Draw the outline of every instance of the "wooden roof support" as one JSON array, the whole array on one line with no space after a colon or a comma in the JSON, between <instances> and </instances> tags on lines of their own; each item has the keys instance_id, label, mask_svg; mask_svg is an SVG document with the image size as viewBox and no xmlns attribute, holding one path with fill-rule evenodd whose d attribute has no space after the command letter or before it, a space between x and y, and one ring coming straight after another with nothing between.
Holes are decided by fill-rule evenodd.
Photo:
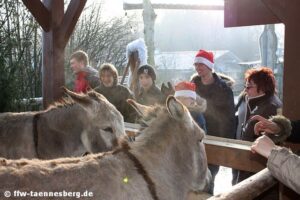
<instances>
[{"instance_id":1,"label":"wooden roof support","mask_svg":"<svg viewBox=\"0 0 300 200\"><path fill-rule=\"evenodd\" d=\"M63 20L59 30L62 38L63 38L64 42L63 46L66 46L67 42L69 39L73 31L83 9L85 5L87 0L79 0L81 1L76 0L72 0L69 4L65 14L63 18Z\"/></svg>"},{"instance_id":2,"label":"wooden roof support","mask_svg":"<svg viewBox=\"0 0 300 200\"><path fill-rule=\"evenodd\" d=\"M298 92L300 83L299 75L300 73L300 58L299 60L300 46L299 38L300 32L300 11L299 13L300 4L300 0L225 0L225 27L247 26L252 25L256 25L278 23L285 23L285 43L284 66L283 89L283 114L287 117L293 120L300 119L300 93Z\"/></svg>"},{"instance_id":3,"label":"wooden roof support","mask_svg":"<svg viewBox=\"0 0 300 200\"><path fill-rule=\"evenodd\" d=\"M43 95L43 105L46 109L50 104L59 99L63 96L63 92L61 87L65 85L64 70L64 50L69 38L73 31L77 21L85 5L87 0L71 0L65 15L64 12L64 0L44 0L43 3L39 0L23 0L23 1L27 8L31 11L33 15L43 28L43 68L42 72L43 82L42 80L43 87L42 91Z\"/></svg>"},{"instance_id":4,"label":"wooden roof support","mask_svg":"<svg viewBox=\"0 0 300 200\"><path fill-rule=\"evenodd\" d=\"M261 25L268 24L281 23L281 22L278 17L273 14L266 6L261 0L225 0L224 9L224 26L227 27L247 26L254 25Z\"/></svg>"},{"instance_id":5,"label":"wooden roof support","mask_svg":"<svg viewBox=\"0 0 300 200\"><path fill-rule=\"evenodd\" d=\"M50 21L51 19L49 10L48 10L40 0L22 0L25 5L35 18L44 31L47 32L50 30Z\"/></svg>"}]
</instances>

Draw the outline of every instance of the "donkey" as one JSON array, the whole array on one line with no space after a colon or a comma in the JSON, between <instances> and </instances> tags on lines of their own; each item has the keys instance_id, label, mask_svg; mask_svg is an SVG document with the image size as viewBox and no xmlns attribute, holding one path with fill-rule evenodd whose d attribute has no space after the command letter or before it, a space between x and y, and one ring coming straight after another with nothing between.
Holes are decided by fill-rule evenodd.
<instances>
[{"instance_id":1,"label":"donkey","mask_svg":"<svg viewBox=\"0 0 300 200\"><path fill-rule=\"evenodd\" d=\"M204 136L204 132L194 121L186 108L172 96L167 99L166 107L156 107L149 111L132 100L129 101L143 117L147 125L142 127L140 130L142 132L135 142L129 143L125 140L119 141L120 146L113 151L104 153L94 154L79 158L64 158L53 160L42 161L38 160L22 160L14 161L4 159L0 160L0 192L17 190L20 191L76 191L78 196L82 195L86 190L94 196L90 199L112 200L181 200L186 199L190 192L197 192L205 189L209 183L209 173L207 166L206 154L202 140Z\"/></svg>"},{"instance_id":2,"label":"donkey","mask_svg":"<svg viewBox=\"0 0 300 200\"><path fill-rule=\"evenodd\" d=\"M57 103L49 107L46 111L15 113L4 113L0 114L0 156L11 159L28 158L51 159L60 157L79 156L87 152L91 152L96 153L111 150L117 143L117 138L125 134L123 118L113 105L107 101L105 97L100 94L93 91L83 94L77 94L65 89L65 93L70 97L64 99L61 103Z\"/></svg>"}]
</instances>

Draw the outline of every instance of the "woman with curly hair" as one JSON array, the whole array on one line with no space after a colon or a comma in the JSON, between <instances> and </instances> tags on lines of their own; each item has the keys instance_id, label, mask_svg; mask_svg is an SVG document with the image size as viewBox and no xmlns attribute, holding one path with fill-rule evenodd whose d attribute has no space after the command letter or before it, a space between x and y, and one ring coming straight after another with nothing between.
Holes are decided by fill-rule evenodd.
<instances>
[{"instance_id":1,"label":"woman with curly hair","mask_svg":"<svg viewBox=\"0 0 300 200\"><path fill-rule=\"evenodd\" d=\"M273 72L270 68L264 67L248 69L245 74L245 88L241 95L237 106L238 114L238 125L236 135L236 139L244 140L253 142L258 136L254 132L254 126L259 121L255 120L251 120L251 117L255 115L260 115L266 118L276 115L278 110L282 107L282 103L276 94L276 83L275 78ZM249 176L249 173L239 173L238 181L243 180Z\"/></svg>"}]
</instances>

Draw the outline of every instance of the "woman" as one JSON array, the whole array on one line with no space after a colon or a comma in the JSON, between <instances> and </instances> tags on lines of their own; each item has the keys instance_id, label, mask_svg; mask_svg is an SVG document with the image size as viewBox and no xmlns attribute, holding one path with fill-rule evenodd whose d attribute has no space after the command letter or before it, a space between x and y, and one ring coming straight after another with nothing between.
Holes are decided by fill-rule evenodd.
<instances>
[{"instance_id":1,"label":"woman","mask_svg":"<svg viewBox=\"0 0 300 200\"><path fill-rule=\"evenodd\" d=\"M280 100L277 96L275 90L275 78L273 73L271 69L266 67L261 67L247 70L245 74L245 88L240 97L238 105L238 125L236 135L236 139L244 140L249 141L254 141L258 136L254 132L254 127L258 120L251 120L251 117L255 115L260 115L266 118L268 118L277 114L277 110L283 106ZM234 176L233 183L242 181L253 174L249 172L240 171L238 172L234 171Z\"/></svg>"},{"instance_id":2,"label":"woman","mask_svg":"<svg viewBox=\"0 0 300 200\"><path fill-rule=\"evenodd\" d=\"M100 86L94 89L96 91L100 93L106 97L110 103L112 103L120 112L123 116L125 122L129 122L133 123L135 122L137 117L135 112L132 107L128 104L126 100L129 99L133 99L133 96L128 88L118 84L118 73L114 65L107 63L106 63L102 65L101 66L99 70Z\"/></svg>"},{"instance_id":3,"label":"woman","mask_svg":"<svg viewBox=\"0 0 300 200\"><path fill-rule=\"evenodd\" d=\"M266 118L277 114L277 110L283 106L280 100L277 96L275 90L275 78L272 70L266 67L260 67L262 68L257 68L246 71L245 76L245 88L240 97L238 105L238 126L236 134L236 139L238 139L250 141L254 141L257 137L254 133L254 126L257 121L255 120L250 120L251 117L255 115L260 115Z\"/></svg>"}]
</instances>

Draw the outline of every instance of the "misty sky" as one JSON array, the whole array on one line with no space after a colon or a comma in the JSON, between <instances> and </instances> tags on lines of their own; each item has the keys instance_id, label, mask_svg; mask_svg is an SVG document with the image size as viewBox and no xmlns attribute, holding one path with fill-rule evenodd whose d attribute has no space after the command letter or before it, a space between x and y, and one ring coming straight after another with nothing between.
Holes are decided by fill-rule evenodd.
<instances>
[{"instance_id":1,"label":"misty sky","mask_svg":"<svg viewBox=\"0 0 300 200\"><path fill-rule=\"evenodd\" d=\"M255 26L231 28L224 28L224 11L206 11L184 10L155 10L157 17L155 23L155 45L157 50L162 51L193 51L201 48L215 50L231 50L241 58L246 61L256 60L259 59L259 47L258 43L259 37L263 29L263 26ZM125 17L125 12L123 9L123 0L102 0L103 4L102 17L106 19L114 17ZM205 4L224 5L224 0L151 0L152 3L170 3L174 4L178 3L185 4ZM283 47L284 25L276 25L276 33L279 38L279 46ZM137 20L141 22L141 30L137 30L141 33L142 38L142 10L129 10L127 14L136 14ZM133 3L142 3L142 0L124 0L124 2ZM102 2L95 0L89 0L87 5L90 5L96 2Z\"/></svg>"}]
</instances>

